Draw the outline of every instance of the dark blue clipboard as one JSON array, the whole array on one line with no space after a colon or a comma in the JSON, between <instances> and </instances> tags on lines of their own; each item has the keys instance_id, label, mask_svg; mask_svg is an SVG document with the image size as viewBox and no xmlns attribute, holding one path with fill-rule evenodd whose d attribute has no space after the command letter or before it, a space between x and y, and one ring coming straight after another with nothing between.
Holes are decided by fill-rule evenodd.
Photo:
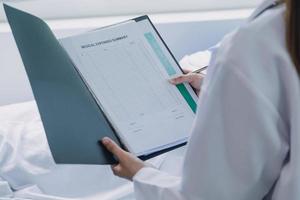
<instances>
[{"instance_id":1,"label":"dark blue clipboard","mask_svg":"<svg viewBox=\"0 0 300 200\"><path fill-rule=\"evenodd\" d=\"M98 141L105 136L109 137L125 149L116 132L96 101L81 77L73 63L48 26L44 21L30 14L4 4L5 12L17 45L31 85L44 127L51 152L56 163L61 164L114 164L117 162L114 158ZM186 142L148 155L140 156L143 161L185 145ZM148 16L141 16L132 20L138 21L143 20L148 20L170 53L180 69L182 70L171 52L152 23Z\"/></svg>"}]
</instances>

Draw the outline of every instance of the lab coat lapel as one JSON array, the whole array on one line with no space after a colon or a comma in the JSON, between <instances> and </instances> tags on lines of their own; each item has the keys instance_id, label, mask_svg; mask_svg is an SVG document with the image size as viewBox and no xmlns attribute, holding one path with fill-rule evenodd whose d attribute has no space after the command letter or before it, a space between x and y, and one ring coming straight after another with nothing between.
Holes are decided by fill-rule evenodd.
<instances>
[{"instance_id":1,"label":"lab coat lapel","mask_svg":"<svg viewBox=\"0 0 300 200\"><path fill-rule=\"evenodd\" d=\"M252 21L253 20L264 10L268 8L268 7L276 2L276 0L266 0L262 2L260 6L256 9L254 11L250 16L248 19L248 21Z\"/></svg>"}]
</instances>

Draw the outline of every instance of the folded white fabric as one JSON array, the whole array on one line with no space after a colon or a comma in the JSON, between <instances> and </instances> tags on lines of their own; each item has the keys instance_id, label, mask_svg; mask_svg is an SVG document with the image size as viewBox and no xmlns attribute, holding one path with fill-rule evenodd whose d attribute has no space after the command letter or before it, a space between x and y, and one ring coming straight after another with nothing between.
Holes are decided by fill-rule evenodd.
<instances>
[{"instance_id":1,"label":"folded white fabric","mask_svg":"<svg viewBox=\"0 0 300 200\"><path fill-rule=\"evenodd\" d=\"M8 183L9 182L7 182L1 178L0 179L0 199L8 198L12 198L13 196L13 192L10 187Z\"/></svg>"},{"instance_id":2,"label":"folded white fabric","mask_svg":"<svg viewBox=\"0 0 300 200\"><path fill-rule=\"evenodd\" d=\"M35 102L28 102L0 107L0 199L26 199L43 200L80 199L84 200L127 199L134 199L132 183L114 176L111 171L109 166L89 165L55 165L49 149L45 134ZM154 166L159 167L164 162L165 155L150 160Z\"/></svg>"},{"instance_id":3,"label":"folded white fabric","mask_svg":"<svg viewBox=\"0 0 300 200\"><path fill-rule=\"evenodd\" d=\"M26 108L26 104L22 105L9 106L0 109L0 172L0 176L9 182L10 186L17 190L29 184L33 184L31 179L28 178L36 175L50 172L51 168L55 166L48 147L42 125L40 122L38 115L28 115L29 113L24 112ZM15 111L20 114L12 119L12 113L16 113Z\"/></svg>"},{"instance_id":4,"label":"folded white fabric","mask_svg":"<svg viewBox=\"0 0 300 200\"><path fill-rule=\"evenodd\" d=\"M102 199L113 199L132 194L132 188L131 183L117 178L113 176L108 166L104 166L64 165L56 165L53 160L48 146L45 134L35 102L24 103L0 107L0 176L3 180L0 180L0 199L5 197L30 199L39 200L47 200L75 198L82 199L99 199L100 195ZM125 184L127 188L119 191L115 188L123 187ZM12 189L8 188L8 184Z\"/></svg>"}]
</instances>

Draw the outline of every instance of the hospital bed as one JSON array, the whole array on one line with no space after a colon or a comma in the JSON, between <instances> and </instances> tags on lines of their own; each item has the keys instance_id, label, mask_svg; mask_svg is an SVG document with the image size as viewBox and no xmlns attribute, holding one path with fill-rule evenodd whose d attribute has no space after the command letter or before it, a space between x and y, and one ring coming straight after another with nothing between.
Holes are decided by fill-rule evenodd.
<instances>
[{"instance_id":1,"label":"hospital bed","mask_svg":"<svg viewBox=\"0 0 300 200\"><path fill-rule=\"evenodd\" d=\"M85 165L56 165L53 160L50 153L41 121L24 69L10 32L4 28L0 34L0 44L5 47L6 52L0 54L1 65L0 68L0 110L0 199L6 199L17 198L41 200L64 199L101 200L110 199L134 199L132 183L113 176L109 166ZM218 20L204 20L161 22L157 21L156 26L177 59L182 58L185 54L189 54L197 51L206 49L214 44L221 39L223 35L233 29L241 23L243 19ZM155 166L174 175L179 175L184 151L184 147L155 158L149 161ZM93 27L74 27L64 28L60 27L56 24L55 34L59 37L77 33L84 31Z\"/></svg>"}]
</instances>

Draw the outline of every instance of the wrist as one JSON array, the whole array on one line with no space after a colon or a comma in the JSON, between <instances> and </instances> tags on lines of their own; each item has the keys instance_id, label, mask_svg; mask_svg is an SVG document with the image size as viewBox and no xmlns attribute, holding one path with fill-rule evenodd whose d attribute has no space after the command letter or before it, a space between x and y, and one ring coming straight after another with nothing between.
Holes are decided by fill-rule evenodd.
<instances>
[{"instance_id":1,"label":"wrist","mask_svg":"<svg viewBox=\"0 0 300 200\"><path fill-rule=\"evenodd\" d=\"M135 169L131 179L133 180L133 177L137 175L135 174L137 174L141 171L146 168L155 168L156 170L156 167L149 163L145 162L141 163L140 164L140 165L135 168L137 169Z\"/></svg>"}]
</instances>

